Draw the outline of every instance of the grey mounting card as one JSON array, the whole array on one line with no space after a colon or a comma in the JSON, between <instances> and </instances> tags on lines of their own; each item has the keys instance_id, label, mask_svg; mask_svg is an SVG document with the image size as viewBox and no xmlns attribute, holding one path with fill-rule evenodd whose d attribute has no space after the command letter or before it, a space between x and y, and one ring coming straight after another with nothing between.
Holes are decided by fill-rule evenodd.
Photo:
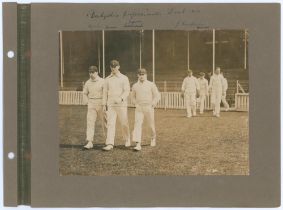
<instances>
[{"instance_id":1,"label":"grey mounting card","mask_svg":"<svg viewBox=\"0 0 283 210\"><path fill-rule=\"evenodd\" d=\"M31 45L30 90L30 124L31 154L30 199L32 207L276 207L280 205L280 4L273 3L261 4L192 4L126 4L80 4L43 4L35 3L30 5L30 41ZM80 151L85 139L86 117L87 108L83 106L69 106L61 97L69 82L78 86L89 77L88 70L89 60L86 54L93 54L100 73L107 77L110 72L109 61L115 56L120 61L121 69L126 71L131 83L136 81L135 69L144 64L148 72L148 79L155 81L162 97L168 92L182 102L177 81L172 88L169 82L158 83L168 75L172 76L172 71L176 66L186 73L187 68L192 69L196 75L201 71L215 70L217 66L227 70L225 74L229 80L228 66L248 79L247 87L248 93L243 94L240 103L246 107L238 107L233 99L227 101L236 108L230 112L221 112L221 118L212 118L212 112L209 108L201 118L199 114L194 118L188 119L184 117L185 109L181 103L163 107L163 98L156 108L157 147L153 148L143 144L140 153L134 153L119 145L109 152L102 153L100 145L96 145L92 151ZM6 157L8 153L17 151L18 146L17 137L10 129L17 130L17 99L16 84L9 81L17 81L17 59L12 60L4 57L4 114L5 118L4 139L4 200L6 206L13 206L18 204L19 175L22 171L17 171L18 159L10 160ZM17 16L17 3L3 3L4 33L4 55L11 49L17 53ZM207 135L201 139L201 134L212 128L222 133L220 127L211 127L209 123L219 125L227 119L225 130L244 128L243 132L236 131L237 137L226 137L230 134L224 130L223 136L210 138L210 144L205 147L201 146L202 140L207 140ZM185 134L183 126L187 126L200 135L184 143L184 137L178 139L173 131ZM142 158L153 162L134 171L132 158ZM206 162L195 158L207 152L213 157ZM227 50L227 46L233 46L242 53L235 53ZM67 77L68 71L73 73L78 80L74 81ZM133 123L134 109L129 108L130 123ZM186 145L181 152L182 162L174 149L179 149ZM164 129L172 122L176 122L173 130ZM67 72L63 80L62 61ZM176 70L175 76L183 77L183 73ZM197 125L207 119L203 129ZM240 92L242 86L235 83L235 88ZM224 143L214 150L210 150L220 142ZM128 164L119 162L127 157ZM155 163L158 157L162 168ZM163 73L157 72L166 68L170 69ZM94 43L93 49L86 43ZM207 54L206 50L210 50L214 54ZM82 69L82 73L76 73L77 69ZM69 92L80 92L69 88ZM236 124L238 118L243 124ZM202 52L201 57L195 52ZM166 166L162 160L168 161ZM239 71L237 64L242 67ZM151 61L153 56L156 62Z\"/></svg>"}]
</instances>

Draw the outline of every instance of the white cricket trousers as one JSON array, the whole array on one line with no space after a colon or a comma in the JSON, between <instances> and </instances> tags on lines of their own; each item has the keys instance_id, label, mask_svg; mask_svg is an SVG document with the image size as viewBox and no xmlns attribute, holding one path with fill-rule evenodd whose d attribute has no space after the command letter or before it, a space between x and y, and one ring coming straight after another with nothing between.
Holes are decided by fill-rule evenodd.
<instances>
[{"instance_id":1,"label":"white cricket trousers","mask_svg":"<svg viewBox=\"0 0 283 210\"><path fill-rule=\"evenodd\" d=\"M150 105L138 105L135 110L135 123L133 133L133 141L138 142L136 143L141 143L142 131L142 125L144 120L144 118L147 123L150 129L151 133L151 139L156 139L156 134L154 118L154 108Z\"/></svg>"},{"instance_id":2,"label":"white cricket trousers","mask_svg":"<svg viewBox=\"0 0 283 210\"><path fill-rule=\"evenodd\" d=\"M226 92L225 95L222 96L222 102L226 110L230 109L229 108L229 105L226 99Z\"/></svg>"},{"instance_id":3,"label":"white cricket trousers","mask_svg":"<svg viewBox=\"0 0 283 210\"><path fill-rule=\"evenodd\" d=\"M200 113L203 113L204 109L205 102L206 98L206 95L200 95L199 100L200 98Z\"/></svg>"},{"instance_id":4,"label":"white cricket trousers","mask_svg":"<svg viewBox=\"0 0 283 210\"><path fill-rule=\"evenodd\" d=\"M219 115L220 113L220 105L222 97L222 91L212 91L211 96L211 103L214 108L215 115Z\"/></svg>"},{"instance_id":5,"label":"white cricket trousers","mask_svg":"<svg viewBox=\"0 0 283 210\"><path fill-rule=\"evenodd\" d=\"M106 129L105 124L106 123L105 120L103 110L101 105L95 103L90 99L88 103L87 120L86 139L88 141L93 141L95 130L95 125L97 118L99 119L102 125L102 127L103 135L105 136Z\"/></svg>"},{"instance_id":6,"label":"white cricket trousers","mask_svg":"<svg viewBox=\"0 0 283 210\"><path fill-rule=\"evenodd\" d=\"M187 112L187 116L190 116L188 117L192 116L192 110L194 115L196 114L196 93L185 93L185 100Z\"/></svg>"},{"instance_id":7,"label":"white cricket trousers","mask_svg":"<svg viewBox=\"0 0 283 210\"><path fill-rule=\"evenodd\" d=\"M125 141L130 141L130 132L129 128L127 110L127 106L108 106L107 117L107 132L106 145L114 145L115 132L116 124L116 119L118 118L122 128L122 134Z\"/></svg>"}]
</instances>

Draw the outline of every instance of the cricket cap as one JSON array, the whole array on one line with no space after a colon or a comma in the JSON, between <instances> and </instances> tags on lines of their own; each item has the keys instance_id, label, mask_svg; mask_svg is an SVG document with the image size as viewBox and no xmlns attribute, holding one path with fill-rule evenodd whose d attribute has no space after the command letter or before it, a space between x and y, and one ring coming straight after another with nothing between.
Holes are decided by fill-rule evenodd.
<instances>
[{"instance_id":1,"label":"cricket cap","mask_svg":"<svg viewBox=\"0 0 283 210\"><path fill-rule=\"evenodd\" d=\"M88 70L90 72L98 72L98 68L95 66L90 66Z\"/></svg>"},{"instance_id":2,"label":"cricket cap","mask_svg":"<svg viewBox=\"0 0 283 210\"><path fill-rule=\"evenodd\" d=\"M110 62L110 67L116 68L114 67L119 66L120 66L119 62L117 60L113 60L111 61Z\"/></svg>"},{"instance_id":3,"label":"cricket cap","mask_svg":"<svg viewBox=\"0 0 283 210\"><path fill-rule=\"evenodd\" d=\"M147 73L146 69L142 68L143 69L138 69L138 74L141 75L147 74Z\"/></svg>"}]
</instances>

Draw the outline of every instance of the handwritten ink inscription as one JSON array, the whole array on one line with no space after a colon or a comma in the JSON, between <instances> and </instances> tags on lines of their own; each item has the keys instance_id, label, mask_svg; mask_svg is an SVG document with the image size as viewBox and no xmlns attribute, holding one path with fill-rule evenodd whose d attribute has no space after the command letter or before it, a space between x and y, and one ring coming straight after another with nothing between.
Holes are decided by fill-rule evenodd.
<instances>
[{"instance_id":1,"label":"handwritten ink inscription","mask_svg":"<svg viewBox=\"0 0 283 210\"><path fill-rule=\"evenodd\" d=\"M125 22L124 27L135 27L139 28L143 27L143 22L140 20L127 20L129 21Z\"/></svg>"},{"instance_id":2,"label":"handwritten ink inscription","mask_svg":"<svg viewBox=\"0 0 283 210\"><path fill-rule=\"evenodd\" d=\"M148 9L146 9L144 10L139 11L137 10L127 11L129 10L124 11L122 17L124 18L128 18L132 20L132 19L136 18L145 17L149 17L160 16L163 14L159 11L152 11Z\"/></svg>"},{"instance_id":3,"label":"handwritten ink inscription","mask_svg":"<svg viewBox=\"0 0 283 210\"><path fill-rule=\"evenodd\" d=\"M111 18L119 18L120 16L119 14L112 11L113 12L107 12L109 13L102 11L103 12L98 12L94 10L92 10L88 12L86 16L92 19L100 19L105 20Z\"/></svg>"},{"instance_id":4,"label":"handwritten ink inscription","mask_svg":"<svg viewBox=\"0 0 283 210\"><path fill-rule=\"evenodd\" d=\"M87 12L86 16L93 21L93 24L89 24L89 28L93 29L97 28L99 29L103 28L110 29L121 27L130 28L141 28L145 26L144 21L147 20L148 22L148 18L152 18L153 22L157 18L166 18L171 17L176 22L171 26L176 29L187 27L202 28L206 28L205 24L197 22L187 22L186 18L188 14L198 15L201 11L198 9L176 8L172 8L161 10L145 8L146 9L131 9L119 11L104 11L92 9ZM117 20L115 25L108 24L113 20Z\"/></svg>"}]
</instances>

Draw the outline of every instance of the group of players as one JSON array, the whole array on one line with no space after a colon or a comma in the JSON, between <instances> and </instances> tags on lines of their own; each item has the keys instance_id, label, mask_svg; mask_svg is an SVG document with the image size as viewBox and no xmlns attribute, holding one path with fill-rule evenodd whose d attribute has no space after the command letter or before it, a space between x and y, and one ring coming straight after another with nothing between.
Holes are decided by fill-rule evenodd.
<instances>
[{"instance_id":1,"label":"group of players","mask_svg":"<svg viewBox=\"0 0 283 210\"><path fill-rule=\"evenodd\" d=\"M213 110L213 116L220 117L220 108L221 100L224 105L226 111L230 110L229 109L229 105L226 100L226 93L228 86L227 80L220 71L220 67L216 67L214 74L210 78L209 85L207 79L205 79L205 73L201 72L199 78L194 77L192 70L188 70L188 76L183 80L182 87L182 95L185 99L186 106L187 110L187 117L189 118L196 115L196 104L197 106L196 100L198 97L200 105L200 114L203 114L206 97L210 94L211 96L211 102Z\"/></svg>"},{"instance_id":2,"label":"group of players","mask_svg":"<svg viewBox=\"0 0 283 210\"><path fill-rule=\"evenodd\" d=\"M82 148L87 149L93 148L93 141L95 130L95 123L98 117L103 123L103 129L106 129L106 144L103 148L104 151L111 151L114 147L114 143L117 117L121 125L125 147L131 147L131 137L128 120L127 108L128 106L127 99L130 93L130 85L128 77L120 72L120 65L118 60L112 60L110 63L111 74L103 80L98 74L98 68L95 66L89 66L89 79L85 84L83 90L83 104L88 105L86 137L87 144ZM205 99L209 92L211 93L211 102L213 106L213 116L220 117L220 104L222 99L227 110L228 104L225 99L227 87L227 81L220 72L219 66L211 77L208 86L208 81L204 78L205 74L201 72L199 80L195 78L192 71L188 69L188 75L184 80L182 86L182 95L185 99L187 110L187 117L191 117L196 115L196 98L199 94L200 102L200 114L203 114ZM156 146L156 134L154 118L154 109L160 99L160 94L155 84L147 79L147 70L142 68L138 70L138 81L132 87L131 95L133 103L135 106L135 119L134 128L132 134L132 140L136 143L134 150L141 151L141 144L142 126L144 119L146 120L151 132L151 141L150 146Z\"/></svg>"},{"instance_id":3,"label":"group of players","mask_svg":"<svg viewBox=\"0 0 283 210\"><path fill-rule=\"evenodd\" d=\"M120 72L120 63L116 60L112 60L110 63L111 74L105 79L100 78L98 74L98 70L96 66L90 66L89 71L90 79L85 84L83 90L83 103L88 105L87 122L87 137L86 139L88 143L84 146L85 149L89 149L93 148L93 139L95 130L95 123L98 115L103 122L105 120L104 115L106 112L106 126L107 130L106 145L103 150L108 151L114 149L114 145L116 122L117 117L122 128L123 137L125 141L125 146L130 147L131 145L129 125L128 121L127 106L128 106L127 99L130 93L130 85L128 77ZM138 80L132 87L132 99L135 106L135 121L133 133L133 140L136 144L133 150L140 151L141 149L141 137L143 120L146 119L151 130L151 146L156 146L156 135L154 119L154 109L160 99L160 94L155 84L147 80L147 71L144 69L138 69Z\"/></svg>"}]
</instances>

